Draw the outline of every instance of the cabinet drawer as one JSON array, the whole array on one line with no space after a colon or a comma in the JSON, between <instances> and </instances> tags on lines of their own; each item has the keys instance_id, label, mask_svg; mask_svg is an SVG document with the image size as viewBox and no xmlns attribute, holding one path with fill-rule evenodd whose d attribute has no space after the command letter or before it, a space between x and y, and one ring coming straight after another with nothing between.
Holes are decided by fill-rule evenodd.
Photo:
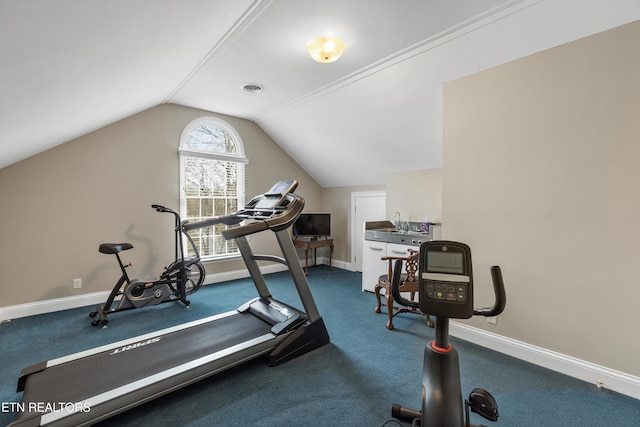
<instances>
[{"instance_id":1,"label":"cabinet drawer","mask_svg":"<svg viewBox=\"0 0 640 427\"><path fill-rule=\"evenodd\" d=\"M403 245L397 244L387 243L386 256L403 257L408 257L410 254L409 249L419 249L407 245Z\"/></svg>"}]
</instances>

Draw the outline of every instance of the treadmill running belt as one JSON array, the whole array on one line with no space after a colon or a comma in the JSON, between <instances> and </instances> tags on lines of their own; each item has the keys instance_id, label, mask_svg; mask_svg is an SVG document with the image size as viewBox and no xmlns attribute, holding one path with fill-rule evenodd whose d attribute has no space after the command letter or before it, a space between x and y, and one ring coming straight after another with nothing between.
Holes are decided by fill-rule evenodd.
<instances>
[{"instance_id":1,"label":"treadmill running belt","mask_svg":"<svg viewBox=\"0 0 640 427\"><path fill-rule=\"evenodd\" d=\"M80 402L88 398L152 375L260 336L270 333L271 325L252 315L241 313L163 335L156 335L160 340L126 350L126 346L113 349L67 363L53 366L29 376L26 381L23 402L48 402L52 399L56 402ZM145 343L154 339L141 341Z\"/></svg>"}]
</instances>

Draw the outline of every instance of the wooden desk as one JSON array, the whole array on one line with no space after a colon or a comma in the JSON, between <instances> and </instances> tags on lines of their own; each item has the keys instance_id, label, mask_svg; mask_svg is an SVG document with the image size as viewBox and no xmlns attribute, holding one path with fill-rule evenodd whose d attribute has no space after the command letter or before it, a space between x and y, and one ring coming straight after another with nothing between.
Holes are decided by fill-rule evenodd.
<instances>
[{"instance_id":1,"label":"wooden desk","mask_svg":"<svg viewBox=\"0 0 640 427\"><path fill-rule=\"evenodd\" d=\"M304 249L305 253L305 274L308 275L308 257L309 249L314 249L314 266L316 263L316 258L317 248L322 247L329 247L330 249L329 262L330 260L330 269L332 272L332 257L334 246L332 239L307 240L293 239L294 246Z\"/></svg>"}]
</instances>

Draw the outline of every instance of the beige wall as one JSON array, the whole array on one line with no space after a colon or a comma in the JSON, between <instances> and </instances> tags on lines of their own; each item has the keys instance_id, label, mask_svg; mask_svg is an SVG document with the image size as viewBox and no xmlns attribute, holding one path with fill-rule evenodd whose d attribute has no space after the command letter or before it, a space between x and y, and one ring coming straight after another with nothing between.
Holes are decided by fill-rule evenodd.
<instances>
[{"instance_id":1,"label":"beige wall","mask_svg":"<svg viewBox=\"0 0 640 427\"><path fill-rule=\"evenodd\" d=\"M332 215L332 236L334 239L334 259L343 261L350 266L352 260L351 251L351 194L354 192L377 191L385 191L385 185L373 185L371 186L359 186L341 187L323 188L323 204L324 210Z\"/></svg>"},{"instance_id":2,"label":"beige wall","mask_svg":"<svg viewBox=\"0 0 640 427\"><path fill-rule=\"evenodd\" d=\"M501 264L507 290L508 306L495 327L478 318L469 321L472 325L515 339L640 377L640 341L637 333L640 292L638 269L640 233L640 142L640 22L636 22L446 84L444 90L444 113L443 238L468 242L473 249L478 306L491 303L489 265Z\"/></svg>"},{"instance_id":3,"label":"beige wall","mask_svg":"<svg viewBox=\"0 0 640 427\"><path fill-rule=\"evenodd\" d=\"M358 186L323 188L323 210L332 214L332 234L335 240L334 259L350 264L353 258L351 252L351 198L353 192L386 191L386 217L379 220L394 220L394 212L401 211L402 220L413 221L423 221L426 216L431 221L440 222L442 217L442 169L426 169L422 170L394 173L385 175L385 185Z\"/></svg>"},{"instance_id":4,"label":"beige wall","mask_svg":"<svg viewBox=\"0 0 640 427\"><path fill-rule=\"evenodd\" d=\"M118 270L114 257L98 253L97 249L100 242L130 242L136 247L127 253L126 259L134 262L130 272L133 277L154 277L173 257L172 216L155 212L149 205L157 203L178 209L178 170L177 149L181 132L190 121L204 115L220 117L235 127L243 140L249 163L247 174L247 197L265 192L277 180L293 178L299 181L298 193L306 199L306 211L321 211L322 189L253 122L174 105L160 105L0 170L0 307L108 290L117 280ZM264 233L252 237L252 245L257 252L279 254L275 240ZM244 269L242 261L207 264L207 273ZM72 290L73 278L81 278L84 286L79 290Z\"/></svg>"},{"instance_id":5,"label":"beige wall","mask_svg":"<svg viewBox=\"0 0 640 427\"><path fill-rule=\"evenodd\" d=\"M386 174L386 187L387 191L386 204L387 219L394 220L395 212L400 212L402 221L423 222L426 218L432 222L442 223L442 168Z\"/></svg>"}]
</instances>

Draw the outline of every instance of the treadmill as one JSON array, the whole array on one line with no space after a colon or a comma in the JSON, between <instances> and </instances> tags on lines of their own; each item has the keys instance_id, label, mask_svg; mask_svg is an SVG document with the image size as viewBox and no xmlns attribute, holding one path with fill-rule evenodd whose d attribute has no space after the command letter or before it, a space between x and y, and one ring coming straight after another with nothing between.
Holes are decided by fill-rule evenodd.
<instances>
[{"instance_id":1,"label":"treadmill","mask_svg":"<svg viewBox=\"0 0 640 427\"><path fill-rule=\"evenodd\" d=\"M8 426L74 426L89 425L257 357L267 356L269 366L275 366L329 343L330 338L315 303L288 231L303 210L305 200L293 193L298 184L295 180L277 182L267 193L253 198L244 208L233 214L193 223L185 222L181 225L188 231L216 224L229 226L222 234L228 240L234 238L259 295L235 310L40 363L24 368L19 377L17 391L24 392L17 420ZM278 262L287 266L304 307L300 310L272 298L256 261ZM284 257L253 254L245 236L264 231L274 232Z\"/></svg>"}]
</instances>

